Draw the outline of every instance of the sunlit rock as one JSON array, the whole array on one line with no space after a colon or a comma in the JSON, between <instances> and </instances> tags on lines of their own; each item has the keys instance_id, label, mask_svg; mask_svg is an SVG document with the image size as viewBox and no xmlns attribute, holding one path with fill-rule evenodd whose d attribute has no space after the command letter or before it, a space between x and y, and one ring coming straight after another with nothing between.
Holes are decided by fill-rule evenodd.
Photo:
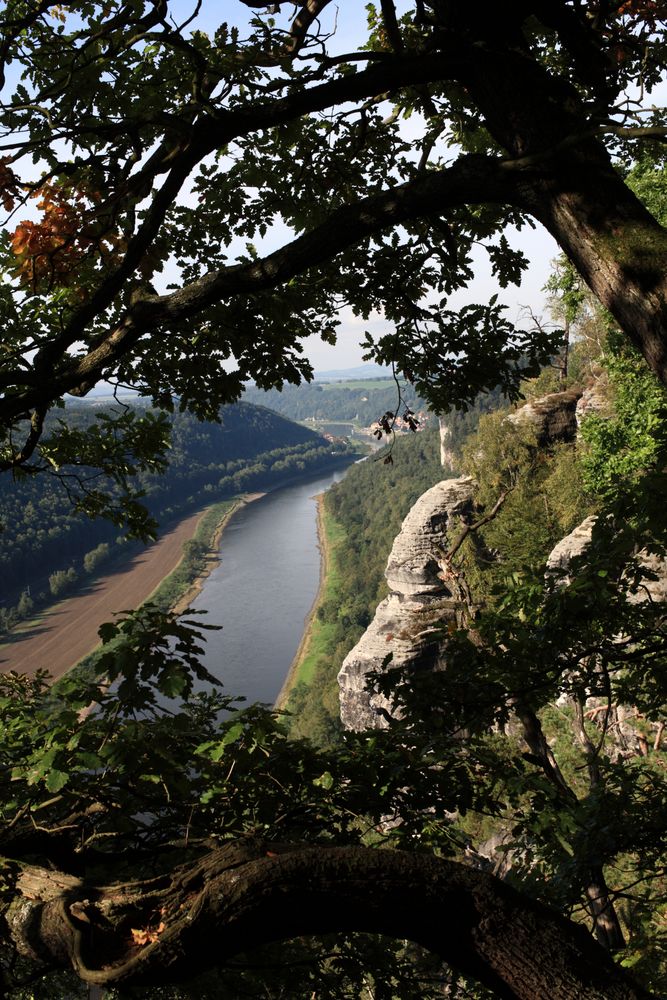
<instances>
[{"instance_id":1,"label":"sunlit rock","mask_svg":"<svg viewBox=\"0 0 667 1000\"><path fill-rule=\"evenodd\" d=\"M587 697L584 708L585 718L610 736L607 747L607 752L611 759L648 754L651 743L657 749L660 745L664 727L662 723L644 719L634 706L607 702L607 698ZM558 573L563 585L572 580L571 565L573 560L584 553L591 544L595 516L587 518L555 546L547 560L547 572ZM640 568L648 572L637 591L627 593L627 601L633 605L650 600L654 604L667 602L667 560L662 556L642 550L636 556ZM556 701L560 705L567 705L570 696L566 692Z\"/></svg>"},{"instance_id":2,"label":"sunlit rock","mask_svg":"<svg viewBox=\"0 0 667 1000\"><path fill-rule=\"evenodd\" d=\"M452 431L445 417L440 416L439 419L440 461L441 465L446 472L453 472L456 464L456 458L455 453L451 446L451 441Z\"/></svg>"},{"instance_id":3,"label":"sunlit rock","mask_svg":"<svg viewBox=\"0 0 667 1000\"><path fill-rule=\"evenodd\" d=\"M557 571L564 575L563 580L568 583L570 577L568 571L573 560L584 553L590 545L595 517L590 516L557 543L547 559L547 572ZM639 603L649 599L654 602L661 603L667 601L667 560L662 556L642 550L636 555L640 568L647 571L647 575L643 580L640 588L636 592L628 593L627 598L630 603Z\"/></svg>"},{"instance_id":4,"label":"sunlit rock","mask_svg":"<svg viewBox=\"0 0 667 1000\"><path fill-rule=\"evenodd\" d=\"M552 393L528 402L506 418L511 423L518 425L529 425L535 430L538 447L548 447L554 444L575 441L577 429L576 408L582 393L582 389L571 389L562 392Z\"/></svg>"},{"instance_id":5,"label":"sunlit rock","mask_svg":"<svg viewBox=\"0 0 667 1000\"><path fill-rule=\"evenodd\" d=\"M392 705L383 697L366 689L368 674L385 669L390 654L392 666L409 665L415 669L429 669L436 665L440 646L435 640L435 624L448 620L455 620L458 602L442 578L440 558L448 544L448 531L453 532L472 515L473 479L465 477L438 483L419 498L406 517L392 548L385 573L391 593L378 607L374 619L357 644L346 657L339 673L341 719L346 728L356 730L385 727Z\"/></svg>"},{"instance_id":6,"label":"sunlit rock","mask_svg":"<svg viewBox=\"0 0 667 1000\"><path fill-rule=\"evenodd\" d=\"M591 385L584 389L576 405L576 420L578 429L581 429L582 422L590 415L608 417L611 413L611 405L609 399L608 382L606 378L597 380Z\"/></svg>"},{"instance_id":7,"label":"sunlit rock","mask_svg":"<svg viewBox=\"0 0 667 1000\"><path fill-rule=\"evenodd\" d=\"M583 554L590 545L593 527L596 517L592 516L587 518L556 544L547 560L547 572L560 572L566 574L574 558ZM564 575L564 580L569 579Z\"/></svg>"}]
</instances>

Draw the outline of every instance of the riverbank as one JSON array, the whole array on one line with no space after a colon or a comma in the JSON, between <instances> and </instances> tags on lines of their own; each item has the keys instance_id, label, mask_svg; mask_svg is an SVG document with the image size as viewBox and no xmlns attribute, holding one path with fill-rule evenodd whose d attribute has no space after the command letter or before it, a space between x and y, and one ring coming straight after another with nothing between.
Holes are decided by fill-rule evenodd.
<instances>
[{"instance_id":1,"label":"riverbank","mask_svg":"<svg viewBox=\"0 0 667 1000\"><path fill-rule=\"evenodd\" d=\"M320 552L320 571L318 589L314 602L304 622L304 631L296 653L274 706L275 710L282 710L286 708L293 686L304 678L301 676L304 662L309 652L312 640L314 621L317 609L323 599L330 560L330 550L327 539L324 523L324 494L319 494L315 497L317 505L317 528L318 548Z\"/></svg>"},{"instance_id":2,"label":"riverbank","mask_svg":"<svg viewBox=\"0 0 667 1000\"><path fill-rule=\"evenodd\" d=\"M176 603L173 605L173 609L178 615L186 610L201 591L205 581L210 574L220 562L219 548L223 533L234 514L242 507L266 495L264 492L256 492L237 499L232 508L228 510L217 524L210 538L209 545L210 551L206 558L205 566Z\"/></svg>"},{"instance_id":3,"label":"riverbank","mask_svg":"<svg viewBox=\"0 0 667 1000\"><path fill-rule=\"evenodd\" d=\"M289 702L294 689L299 685L307 686L311 684L320 658L328 652L330 644L330 626L318 617L318 610L326 601L335 601L339 590L340 574L335 564L334 551L337 542L342 535L342 529L327 515L324 494L320 494L316 497L317 503L317 525L318 545L321 557L320 568L320 580L317 594L312 607L306 619L302 638L282 688L275 703L275 708L279 710L289 710Z\"/></svg>"},{"instance_id":4,"label":"riverbank","mask_svg":"<svg viewBox=\"0 0 667 1000\"><path fill-rule=\"evenodd\" d=\"M169 577L163 581L149 599L166 609L171 609L180 614L185 611L201 591L206 579L220 562L218 551L224 530L234 514L244 506L267 495L267 491L250 493L233 499L233 506L217 519L212 533L205 523L207 516L220 507L225 503L214 505L205 512L192 541L199 541L208 548L201 570L182 583L179 579L181 568L180 564ZM317 520L318 544L322 553L319 588L323 586L326 575L324 568L326 557L326 534L323 527L323 493L316 497L318 503ZM269 493L300 483L303 475L288 477L272 487ZM340 456L320 472L334 470L344 465L351 464L349 456ZM309 633L308 624L318 605L319 591L306 622L304 637ZM297 651L295 663L299 655ZM284 687L288 687L286 679Z\"/></svg>"},{"instance_id":5,"label":"riverbank","mask_svg":"<svg viewBox=\"0 0 667 1000\"><path fill-rule=\"evenodd\" d=\"M99 646L99 626L127 609L137 607L150 600L167 609L175 604L177 611L188 606L217 562L216 554L222 532L235 512L264 494L255 493L214 504L190 514L175 524L160 540L132 558L129 563L91 581L83 591L50 607L12 633L7 641L0 646L0 673L12 670L32 675L40 668L47 668L56 681L75 666L89 662ZM188 558L187 546L194 543L205 555L204 563Z\"/></svg>"},{"instance_id":6,"label":"riverbank","mask_svg":"<svg viewBox=\"0 0 667 1000\"><path fill-rule=\"evenodd\" d=\"M202 588L219 561L218 552L221 538L232 516L264 493L258 491L241 498L229 499L192 513L172 526L156 544L133 555L127 563L119 563L97 578L89 578L85 586L66 600L50 606L12 635L11 640L0 646L0 671L14 670L34 674L38 668L46 667L55 679L61 677L76 664L83 669L89 668L99 646L98 629L102 623L113 620L115 616L150 600L165 610L175 607L179 613L196 601ZM283 666L283 671L269 701L274 699L287 671ZM278 594L283 570L279 565L275 585ZM304 634L300 627L292 650ZM280 493L287 484L283 481L275 487ZM273 600L273 593L264 597L264 603ZM318 558L315 571L320 574L321 562ZM323 489L319 483L310 493ZM330 465L340 467L340 459Z\"/></svg>"},{"instance_id":7,"label":"riverbank","mask_svg":"<svg viewBox=\"0 0 667 1000\"><path fill-rule=\"evenodd\" d=\"M253 492L231 500L218 502L204 511L193 536L185 542L183 558L171 574L161 581L157 588L147 599L167 610L172 610L178 614L183 613L200 593L207 578L220 562L219 547L225 529L234 515L242 508L266 495L264 492ZM188 541L195 543L196 549L191 557L186 550Z\"/></svg>"}]
</instances>

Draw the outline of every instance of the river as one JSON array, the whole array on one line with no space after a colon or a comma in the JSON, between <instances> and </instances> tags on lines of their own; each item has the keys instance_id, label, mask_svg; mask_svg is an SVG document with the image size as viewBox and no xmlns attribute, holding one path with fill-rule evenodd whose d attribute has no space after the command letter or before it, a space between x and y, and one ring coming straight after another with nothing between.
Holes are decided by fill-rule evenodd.
<instances>
[{"instance_id":1,"label":"river","mask_svg":"<svg viewBox=\"0 0 667 1000\"><path fill-rule=\"evenodd\" d=\"M208 633L204 663L208 670L224 683L225 692L231 695L243 695L249 702L258 701L273 704L282 686L303 634L305 621L317 594L320 575L320 556L317 534L317 506L314 498L344 476L346 469L341 469L281 488L241 508L232 518L224 531L219 548L220 563L207 578L200 593L192 603L193 608L207 611L206 623L224 626L221 632Z\"/></svg>"}]
</instances>

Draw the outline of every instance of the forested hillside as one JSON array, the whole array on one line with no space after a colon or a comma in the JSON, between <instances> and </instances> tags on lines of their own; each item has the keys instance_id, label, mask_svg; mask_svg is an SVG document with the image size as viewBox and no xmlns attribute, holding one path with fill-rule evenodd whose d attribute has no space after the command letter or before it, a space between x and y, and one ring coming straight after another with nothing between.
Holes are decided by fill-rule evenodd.
<instances>
[{"instance_id":1,"label":"forested hillside","mask_svg":"<svg viewBox=\"0 0 667 1000\"><path fill-rule=\"evenodd\" d=\"M309 419L322 420L350 420L366 427L377 420L386 412L404 411L406 405L415 412L426 409L426 404L409 385L402 382L400 406L397 385L392 378L367 380L349 385L342 383L303 383L297 386L286 384L281 391L274 389L263 391L252 385L246 385L244 399L249 402L264 405L293 420L304 421Z\"/></svg>"},{"instance_id":2,"label":"forested hillside","mask_svg":"<svg viewBox=\"0 0 667 1000\"><path fill-rule=\"evenodd\" d=\"M324 440L321 436L262 407L241 403L223 408L220 423L202 422L189 413L174 413L171 422L171 443L167 453L168 464L163 475L140 472L130 479L130 486L146 493L140 500L160 524L194 506L249 490L263 489L294 476L329 465L344 448ZM0 577L0 625L7 627L17 617L25 617L40 594L58 597L84 572L95 570L108 556L124 534L110 521L73 513L71 499L86 489L97 489L98 481L89 470L71 467L36 476L23 476L13 482L8 478L0 481ZM69 404L64 414L70 429L90 428L109 407L99 404ZM138 413L148 412L138 406Z\"/></svg>"}]
</instances>

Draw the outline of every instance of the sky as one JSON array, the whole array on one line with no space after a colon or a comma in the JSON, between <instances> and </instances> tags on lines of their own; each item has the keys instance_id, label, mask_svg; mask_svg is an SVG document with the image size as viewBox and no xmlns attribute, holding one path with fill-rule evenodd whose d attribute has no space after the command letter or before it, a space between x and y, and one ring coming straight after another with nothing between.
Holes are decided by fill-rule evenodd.
<instances>
[{"instance_id":1,"label":"sky","mask_svg":"<svg viewBox=\"0 0 667 1000\"><path fill-rule=\"evenodd\" d=\"M540 226L534 230L526 228L513 237L507 234L512 244L523 250L531 263L520 286L502 290L491 275L486 252L480 249L476 256L474 279L466 289L452 297L449 304L455 308L470 302L486 303L494 293L508 308L507 318L521 325L522 319L531 312L537 315L545 313L545 296L542 290L549 275L551 262L558 254L558 246ZM364 320L354 316L349 309L341 313L337 344L333 346L323 343L317 335L303 340L304 352L316 372L358 366L363 360L362 343L366 329L376 336L390 328L380 314ZM332 34L327 44L328 50L338 54L357 50L367 36L365 4L359 0L340 0L325 11L324 29ZM202 0L199 14L189 27L213 33L223 20L235 24L242 30L254 13L242 0ZM271 252L290 239L290 231L283 225L278 225L264 239L255 241L261 253ZM170 0L170 10L177 22L188 20L195 6L195 0ZM406 138L420 134L424 124L416 115L402 126ZM168 265L162 277L156 284L159 291L166 290L166 286L178 276ZM23 214L14 224L25 216L30 218L38 212L33 204L22 208ZM396 6L399 13L414 6L409 0L398 0ZM5 84L11 88L17 83L15 73L10 71ZM293 5L285 3L283 19L294 11ZM27 170L39 172L38 167L32 166Z\"/></svg>"},{"instance_id":2,"label":"sky","mask_svg":"<svg viewBox=\"0 0 667 1000\"><path fill-rule=\"evenodd\" d=\"M460 308L467 303L487 303L493 294L498 294L498 301L507 306L506 317L520 327L528 324L530 313L549 320L544 287L551 271L551 262L559 255L559 247L541 225L534 230L524 229L509 240L513 246L523 250L531 264L524 274L521 285L502 289L490 274L484 250L475 254L475 277L466 289L452 296L449 301L452 307ZM316 371L337 368L353 367L361 363L363 353L359 345L366 329L376 334L389 329L381 316L366 322L350 314L343 317L338 333L338 343L333 347L322 343L317 337L310 337L304 341L305 352Z\"/></svg>"}]
</instances>

